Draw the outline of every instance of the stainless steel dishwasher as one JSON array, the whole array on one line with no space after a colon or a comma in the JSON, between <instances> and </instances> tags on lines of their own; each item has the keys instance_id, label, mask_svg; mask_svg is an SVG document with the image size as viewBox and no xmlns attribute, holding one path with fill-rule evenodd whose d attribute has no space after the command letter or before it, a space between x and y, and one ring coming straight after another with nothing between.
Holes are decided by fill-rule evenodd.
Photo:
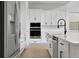
<instances>
[{"instance_id":1,"label":"stainless steel dishwasher","mask_svg":"<svg viewBox=\"0 0 79 59\"><path fill-rule=\"evenodd\" d=\"M58 38L55 36L53 36L53 58L58 58Z\"/></svg>"}]
</instances>

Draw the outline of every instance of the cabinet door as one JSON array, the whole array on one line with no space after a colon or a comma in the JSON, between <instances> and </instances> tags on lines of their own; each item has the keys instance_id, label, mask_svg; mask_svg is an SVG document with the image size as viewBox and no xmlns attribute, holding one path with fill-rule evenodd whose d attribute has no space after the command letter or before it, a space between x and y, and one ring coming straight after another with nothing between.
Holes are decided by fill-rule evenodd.
<instances>
[{"instance_id":1,"label":"cabinet door","mask_svg":"<svg viewBox=\"0 0 79 59\"><path fill-rule=\"evenodd\" d=\"M44 32L41 28L41 42L43 43L47 43L48 39L48 36L46 32Z\"/></svg>"},{"instance_id":2,"label":"cabinet door","mask_svg":"<svg viewBox=\"0 0 79 59\"><path fill-rule=\"evenodd\" d=\"M49 38L48 41L48 51L51 57L53 57L53 42L52 38Z\"/></svg>"},{"instance_id":3,"label":"cabinet door","mask_svg":"<svg viewBox=\"0 0 79 59\"><path fill-rule=\"evenodd\" d=\"M40 18L41 14L41 11L39 10L35 10L31 9L29 13L30 21L31 22L41 22L41 16Z\"/></svg>"},{"instance_id":4,"label":"cabinet door","mask_svg":"<svg viewBox=\"0 0 79 59\"><path fill-rule=\"evenodd\" d=\"M51 24L53 25L57 25L57 12L58 11L54 10L52 11L51 12Z\"/></svg>"},{"instance_id":5,"label":"cabinet door","mask_svg":"<svg viewBox=\"0 0 79 59\"><path fill-rule=\"evenodd\" d=\"M41 25L45 25L46 21L45 16L45 11L42 11L41 16Z\"/></svg>"},{"instance_id":6,"label":"cabinet door","mask_svg":"<svg viewBox=\"0 0 79 59\"><path fill-rule=\"evenodd\" d=\"M32 21L34 20L34 17L35 15L32 11L31 9L29 12L29 20Z\"/></svg>"},{"instance_id":7,"label":"cabinet door","mask_svg":"<svg viewBox=\"0 0 79 59\"><path fill-rule=\"evenodd\" d=\"M69 53L68 44L69 46L68 42L65 41L61 39L59 39L58 44L58 57L61 58L68 58L69 57Z\"/></svg>"},{"instance_id":8,"label":"cabinet door","mask_svg":"<svg viewBox=\"0 0 79 59\"><path fill-rule=\"evenodd\" d=\"M42 11L41 18L42 25L51 25L52 23L52 15L51 11L44 11L46 10Z\"/></svg>"},{"instance_id":9,"label":"cabinet door","mask_svg":"<svg viewBox=\"0 0 79 59\"><path fill-rule=\"evenodd\" d=\"M51 25L52 17L51 12L49 11L45 11L45 25Z\"/></svg>"}]
</instances>

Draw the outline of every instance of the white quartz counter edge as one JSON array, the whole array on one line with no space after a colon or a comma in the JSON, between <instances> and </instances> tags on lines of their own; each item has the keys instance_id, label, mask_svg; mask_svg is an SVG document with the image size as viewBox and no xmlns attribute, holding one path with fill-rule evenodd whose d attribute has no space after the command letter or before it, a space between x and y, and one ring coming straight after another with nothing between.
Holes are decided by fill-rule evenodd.
<instances>
[{"instance_id":1,"label":"white quartz counter edge","mask_svg":"<svg viewBox=\"0 0 79 59\"><path fill-rule=\"evenodd\" d=\"M62 35L52 35L57 37L58 37L58 38L63 40L72 44L78 44L79 46L79 42L76 41L76 43L73 39L73 41L68 39L69 38L64 38L64 36ZM71 37L70 39L72 39ZM79 39L78 37L77 39Z\"/></svg>"},{"instance_id":2,"label":"white quartz counter edge","mask_svg":"<svg viewBox=\"0 0 79 59\"><path fill-rule=\"evenodd\" d=\"M45 32L50 35L52 38L54 36L58 37L59 38L66 41L69 42L73 44L79 44L79 32L68 32L66 36L62 34L55 34L55 33L54 34L49 32ZM66 37L67 36L67 37Z\"/></svg>"}]
</instances>

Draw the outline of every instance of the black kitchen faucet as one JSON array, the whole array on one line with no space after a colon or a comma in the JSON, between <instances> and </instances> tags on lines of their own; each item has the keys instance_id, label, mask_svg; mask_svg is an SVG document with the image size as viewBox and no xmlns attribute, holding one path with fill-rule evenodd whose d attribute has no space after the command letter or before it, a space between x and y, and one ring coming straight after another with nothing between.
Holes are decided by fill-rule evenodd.
<instances>
[{"instance_id":1,"label":"black kitchen faucet","mask_svg":"<svg viewBox=\"0 0 79 59\"><path fill-rule=\"evenodd\" d=\"M59 19L57 25L58 29L60 25L59 24L59 22L63 20L64 21L64 25L62 25L60 26L64 26L64 34L66 35L67 30L66 29L66 21L63 19Z\"/></svg>"}]
</instances>

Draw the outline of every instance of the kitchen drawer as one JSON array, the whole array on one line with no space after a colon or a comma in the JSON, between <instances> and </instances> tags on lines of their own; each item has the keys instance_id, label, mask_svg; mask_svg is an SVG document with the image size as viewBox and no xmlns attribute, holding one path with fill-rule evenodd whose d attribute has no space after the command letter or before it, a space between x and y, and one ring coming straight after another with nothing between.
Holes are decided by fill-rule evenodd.
<instances>
[{"instance_id":1,"label":"kitchen drawer","mask_svg":"<svg viewBox=\"0 0 79 59\"><path fill-rule=\"evenodd\" d=\"M69 56L69 43L62 39L59 39L58 42L58 57L61 58L68 58Z\"/></svg>"},{"instance_id":2,"label":"kitchen drawer","mask_svg":"<svg viewBox=\"0 0 79 59\"><path fill-rule=\"evenodd\" d=\"M68 42L63 39L59 39L58 41L58 45L59 44L62 46L68 45Z\"/></svg>"},{"instance_id":3,"label":"kitchen drawer","mask_svg":"<svg viewBox=\"0 0 79 59\"><path fill-rule=\"evenodd\" d=\"M52 38L50 38L48 42L48 51L51 57L53 57L53 45Z\"/></svg>"}]
</instances>

